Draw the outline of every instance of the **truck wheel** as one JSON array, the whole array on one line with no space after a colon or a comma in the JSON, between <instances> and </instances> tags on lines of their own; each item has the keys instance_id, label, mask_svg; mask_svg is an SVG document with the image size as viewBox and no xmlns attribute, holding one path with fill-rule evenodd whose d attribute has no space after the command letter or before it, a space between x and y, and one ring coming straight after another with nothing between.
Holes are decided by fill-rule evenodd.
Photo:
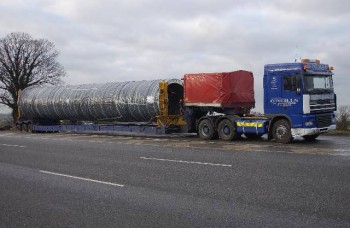
<instances>
[{"instance_id":1,"label":"truck wheel","mask_svg":"<svg viewBox=\"0 0 350 228\"><path fill-rule=\"evenodd\" d=\"M205 140L210 140L215 138L216 136L216 131L215 131L213 123L208 119L204 119L199 123L198 127L198 131L199 137Z\"/></svg>"},{"instance_id":2,"label":"truck wheel","mask_svg":"<svg viewBox=\"0 0 350 228\"><path fill-rule=\"evenodd\" d=\"M273 137L276 142L286 144L291 142L292 141L291 128L291 127L288 121L284 119L283 119L276 121L276 122L273 127Z\"/></svg>"},{"instance_id":3,"label":"truck wheel","mask_svg":"<svg viewBox=\"0 0 350 228\"><path fill-rule=\"evenodd\" d=\"M315 134L317 135L306 135L302 137L307 141L311 141L309 142L314 141L316 140L316 139L319 135L320 134Z\"/></svg>"},{"instance_id":4,"label":"truck wheel","mask_svg":"<svg viewBox=\"0 0 350 228\"><path fill-rule=\"evenodd\" d=\"M221 121L218 126L218 132L219 138L224 139L222 140L230 141L236 139L237 139L237 135L235 125L233 122L227 119L225 119Z\"/></svg>"}]
</instances>

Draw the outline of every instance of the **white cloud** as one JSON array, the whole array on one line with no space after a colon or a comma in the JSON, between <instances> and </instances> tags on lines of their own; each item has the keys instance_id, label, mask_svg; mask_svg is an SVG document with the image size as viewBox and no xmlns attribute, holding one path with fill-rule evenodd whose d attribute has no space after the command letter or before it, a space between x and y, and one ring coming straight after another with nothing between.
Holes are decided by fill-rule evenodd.
<instances>
[{"instance_id":1,"label":"white cloud","mask_svg":"<svg viewBox=\"0 0 350 228\"><path fill-rule=\"evenodd\" d=\"M350 50L350 2L345 1L287 0L280 1L274 0L269 1L195 0L191 1L183 0L172 1L160 0L106 0L102 1L92 0L5 0L0 3L0 28L0 38L11 32L18 31L29 32L34 38L47 38L55 43L61 54L59 59L69 75L65 80L72 84L99 82L134 80L177 77L181 78L183 74L193 72L228 71L242 69L251 70L255 76L257 107L262 110L262 83L263 67L265 63L288 62L300 57L320 58L322 62L330 63L336 67L335 84L340 104L350 104L346 95L349 85L348 73L350 69L348 62Z\"/></svg>"}]
</instances>

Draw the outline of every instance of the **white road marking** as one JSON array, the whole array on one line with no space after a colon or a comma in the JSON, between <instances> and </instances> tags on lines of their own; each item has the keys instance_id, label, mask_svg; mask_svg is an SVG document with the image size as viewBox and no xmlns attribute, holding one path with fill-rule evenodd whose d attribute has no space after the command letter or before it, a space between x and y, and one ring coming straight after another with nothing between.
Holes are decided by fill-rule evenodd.
<instances>
[{"instance_id":1,"label":"white road marking","mask_svg":"<svg viewBox=\"0 0 350 228\"><path fill-rule=\"evenodd\" d=\"M2 137L12 136L16 134L14 133L6 133L4 134L0 134L1 138Z\"/></svg>"},{"instance_id":2,"label":"white road marking","mask_svg":"<svg viewBox=\"0 0 350 228\"><path fill-rule=\"evenodd\" d=\"M23 148L28 146L19 145L5 144L0 144L1 146L14 147L18 147Z\"/></svg>"},{"instance_id":3,"label":"white road marking","mask_svg":"<svg viewBox=\"0 0 350 228\"><path fill-rule=\"evenodd\" d=\"M206 165L217 166L228 167L232 167L232 165L224 164L207 163L203 162L186 161L182 160L178 160L164 159L154 158L140 157L140 159L151 160L163 161L170 162L175 162L182 163L193 164Z\"/></svg>"},{"instance_id":4,"label":"white road marking","mask_svg":"<svg viewBox=\"0 0 350 228\"><path fill-rule=\"evenodd\" d=\"M350 152L350 149L336 149L333 151L340 152Z\"/></svg>"},{"instance_id":5,"label":"white road marking","mask_svg":"<svg viewBox=\"0 0 350 228\"><path fill-rule=\"evenodd\" d=\"M124 187L124 185L120 184L119 184L108 182L101 181L87 178L85 178L74 176L63 174L57 173L41 170L39 171L42 173L53 175L65 177L69 178L82 180L92 182L108 185L120 187Z\"/></svg>"},{"instance_id":6,"label":"white road marking","mask_svg":"<svg viewBox=\"0 0 350 228\"><path fill-rule=\"evenodd\" d=\"M88 142L99 143L104 143L104 141L100 140L88 140Z\"/></svg>"},{"instance_id":7,"label":"white road marking","mask_svg":"<svg viewBox=\"0 0 350 228\"><path fill-rule=\"evenodd\" d=\"M348 149L337 149L333 150L338 153L333 154L329 154L331 155L338 156L350 156L350 150Z\"/></svg>"},{"instance_id":8,"label":"white road marking","mask_svg":"<svg viewBox=\"0 0 350 228\"><path fill-rule=\"evenodd\" d=\"M329 154L327 155L336 156L350 156L350 153L338 153L334 154Z\"/></svg>"}]
</instances>

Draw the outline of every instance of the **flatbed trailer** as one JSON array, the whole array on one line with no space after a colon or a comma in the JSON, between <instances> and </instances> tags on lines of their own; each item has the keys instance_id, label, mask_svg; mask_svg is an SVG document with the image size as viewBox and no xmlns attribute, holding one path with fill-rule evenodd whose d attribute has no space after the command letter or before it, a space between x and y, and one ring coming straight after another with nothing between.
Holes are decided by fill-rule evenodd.
<instances>
[{"instance_id":1,"label":"flatbed trailer","mask_svg":"<svg viewBox=\"0 0 350 228\"><path fill-rule=\"evenodd\" d=\"M16 125L18 129L30 132L128 132L148 134L197 133L203 140L210 140L218 138L229 141L239 139L241 135L251 138L258 138L265 134L271 139L281 143L290 143L294 137L299 136L311 141L316 139L319 135L335 129L336 97L333 86L333 68L326 64L322 64L317 60L303 59L299 62L275 64L267 64L264 68L264 115L250 115L251 109L255 107L254 88L254 81L252 72L241 70L232 72L212 73L186 74L181 81L176 79L118 83L64 87L41 87L25 89L19 99L19 103L22 114Z\"/></svg>"}]
</instances>

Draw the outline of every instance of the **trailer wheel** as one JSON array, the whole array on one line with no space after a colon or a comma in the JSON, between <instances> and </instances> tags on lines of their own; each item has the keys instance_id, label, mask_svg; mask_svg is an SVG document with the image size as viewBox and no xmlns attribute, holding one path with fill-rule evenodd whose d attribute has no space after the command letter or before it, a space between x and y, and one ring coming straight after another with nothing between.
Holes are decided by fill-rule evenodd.
<instances>
[{"instance_id":1,"label":"trailer wheel","mask_svg":"<svg viewBox=\"0 0 350 228\"><path fill-rule=\"evenodd\" d=\"M28 123L27 125L26 123L22 125L22 131L28 132Z\"/></svg>"},{"instance_id":2,"label":"trailer wheel","mask_svg":"<svg viewBox=\"0 0 350 228\"><path fill-rule=\"evenodd\" d=\"M205 140L210 140L215 138L217 132L215 131L213 123L208 119L204 119L199 123L198 127L198 131L199 137Z\"/></svg>"},{"instance_id":3,"label":"trailer wheel","mask_svg":"<svg viewBox=\"0 0 350 228\"><path fill-rule=\"evenodd\" d=\"M221 121L218 126L218 132L219 138L223 139L224 140L229 141L237 139L238 137L235 126L235 124L231 121L227 119L225 119Z\"/></svg>"},{"instance_id":4,"label":"trailer wheel","mask_svg":"<svg viewBox=\"0 0 350 228\"><path fill-rule=\"evenodd\" d=\"M27 125L28 131L30 133L34 133L32 129L33 128L31 123L28 123L28 127Z\"/></svg>"},{"instance_id":5,"label":"trailer wheel","mask_svg":"<svg viewBox=\"0 0 350 228\"><path fill-rule=\"evenodd\" d=\"M315 141L316 139L319 135L320 134L317 134L313 135L306 135L302 137L307 141L312 142L310 141Z\"/></svg>"},{"instance_id":6,"label":"trailer wheel","mask_svg":"<svg viewBox=\"0 0 350 228\"><path fill-rule=\"evenodd\" d=\"M16 130L18 131L22 131L22 124L17 123L16 126Z\"/></svg>"},{"instance_id":7,"label":"trailer wheel","mask_svg":"<svg viewBox=\"0 0 350 228\"><path fill-rule=\"evenodd\" d=\"M291 128L291 127L288 121L284 119L277 120L273 127L273 137L276 142L286 144L291 142L292 141Z\"/></svg>"}]
</instances>

